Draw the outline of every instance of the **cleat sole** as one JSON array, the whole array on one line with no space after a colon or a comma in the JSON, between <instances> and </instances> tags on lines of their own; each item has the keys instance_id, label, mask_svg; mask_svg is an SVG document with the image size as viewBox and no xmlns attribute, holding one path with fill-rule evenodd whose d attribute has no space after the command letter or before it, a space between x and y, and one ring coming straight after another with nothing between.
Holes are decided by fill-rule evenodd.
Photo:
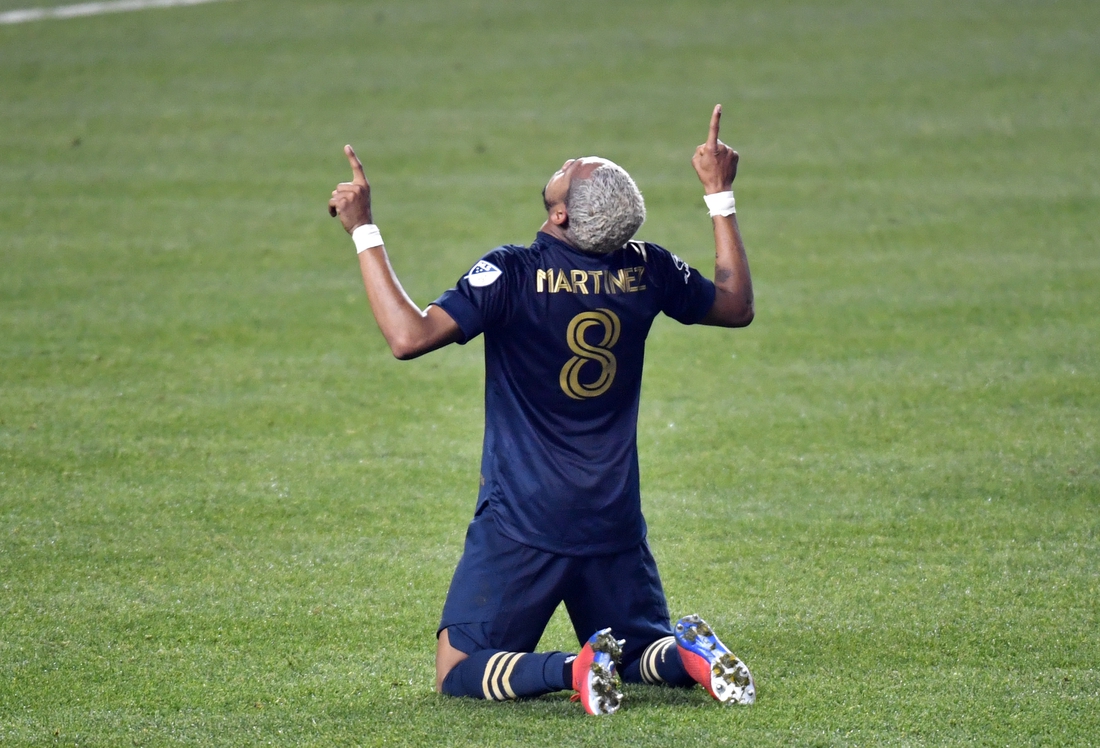
<instances>
[{"instance_id":1,"label":"cleat sole","mask_svg":"<svg viewBox=\"0 0 1100 748\"><path fill-rule=\"evenodd\" d=\"M718 702L750 705L755 702L755 686L750 672L743 662L725 647L712 630L700 617L694 615L681 618L675 626L675 635L685 667L695 680L703 686Z\"/></svg>"}]
</instances>

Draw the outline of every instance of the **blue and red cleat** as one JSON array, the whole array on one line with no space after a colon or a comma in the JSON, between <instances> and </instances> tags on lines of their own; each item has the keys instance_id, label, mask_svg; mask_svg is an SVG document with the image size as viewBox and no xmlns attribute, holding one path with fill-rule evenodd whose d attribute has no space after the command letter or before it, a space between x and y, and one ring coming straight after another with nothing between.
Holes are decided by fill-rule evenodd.
<instances>
[{"instance_id":1,"label":"blue and red cleat","mask_svg":"<svg viewBox=\"0 0 1100 748\"><path fill-rule=\"evenodd\" d=\"M755 700L755 686L749 670L718 638L706 622L696 615L689 615L679 620L675 627L675 636L682 661L687 672L719 702L752 705Z\"/></svg>"},{"instance_id":2,"label":"blue and red cleat","mask_svg":"<svg viewBox=\"0 0 1100 748\"><path fill-rule=\"evenodd\" d=\"M587 713L597 715L614 713L621 704L620 680L615 667L621 658L623 642L615 639L609 627L592 635L572 663L573 687L577 692L572 698L581 702Z\"/></svg>"}]
</instances>

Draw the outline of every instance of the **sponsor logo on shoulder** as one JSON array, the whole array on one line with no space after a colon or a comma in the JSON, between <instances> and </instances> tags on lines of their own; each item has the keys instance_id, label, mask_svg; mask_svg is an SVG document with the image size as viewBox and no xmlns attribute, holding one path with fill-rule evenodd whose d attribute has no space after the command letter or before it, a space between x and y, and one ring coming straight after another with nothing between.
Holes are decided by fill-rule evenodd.
<instances>
[{"instance_id":1,"label":"sponsor logo on shoulder","mask_svg":"<svg viewBox=\"0 0 1100 748\"><path fill-rule=\"evenodd\" d=\"M484 287L492 284L502 275L502 271L498 267L487 261L481 260L471 269L465 279L474 287Z\"/></svg>"}]
</instances>

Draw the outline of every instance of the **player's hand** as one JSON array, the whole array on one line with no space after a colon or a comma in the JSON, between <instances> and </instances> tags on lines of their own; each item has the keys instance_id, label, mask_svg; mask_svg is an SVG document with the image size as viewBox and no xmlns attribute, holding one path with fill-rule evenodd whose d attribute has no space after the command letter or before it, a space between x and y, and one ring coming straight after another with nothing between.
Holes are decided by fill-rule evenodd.
<instances>
[{"instance_id":1,"label":"player's hand","mask_svg":"<svg viewBox=\"0 0 1100 748\"><path fill-rule=\"evenodd\" d=\"M696 148L691 162L704 187L705 195L731 190L736 174L739 155L719 139L719 126L722 110L720 105L716 105L712 114L707 141Z\"/></svg>"},{"instance_id":2,"label":"player's hand","mask_svg":"<svg viewBox=\"0 0 1100 748\"><path fill-rule=\"evenodd\" d=\"M365 176L362 164L356 155L351 145L345 145L344 152L352 169L353 181L338 184L328 204L330 216L339 218L346 231L350 234L359 226L373 223L371 204L370 186Z\"/></svg>"}]
</instances>

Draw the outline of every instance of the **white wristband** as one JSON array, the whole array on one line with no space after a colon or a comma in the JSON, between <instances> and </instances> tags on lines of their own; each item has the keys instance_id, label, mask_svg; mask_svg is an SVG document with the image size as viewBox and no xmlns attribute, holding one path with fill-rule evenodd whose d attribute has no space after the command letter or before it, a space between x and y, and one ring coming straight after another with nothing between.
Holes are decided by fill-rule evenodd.
<instances>
[{"instance_id":1,"label":"white wristband","mask_svg":"<svg viewBox=\"0 0 1100 748\"><path fill-rule=\"evenodd\" d=\"M731 190L723 192L704 195L704 200L708 208L711 217L718 216L728 216L736 213L734 194Z\"/></svg>"},{"instance_id":2,"label":"white wristband","mask_svg":"<svg viewBox=\"0 0 1100 748\"><path fill-rule=\"evenodd\" d=\"M357 253L361 253L368 249L383 245L383 241L379 230L377 226L373 224L366 224L355 228L351 235L351 237L357 249Z\"/></svg>"}]
</instances>

